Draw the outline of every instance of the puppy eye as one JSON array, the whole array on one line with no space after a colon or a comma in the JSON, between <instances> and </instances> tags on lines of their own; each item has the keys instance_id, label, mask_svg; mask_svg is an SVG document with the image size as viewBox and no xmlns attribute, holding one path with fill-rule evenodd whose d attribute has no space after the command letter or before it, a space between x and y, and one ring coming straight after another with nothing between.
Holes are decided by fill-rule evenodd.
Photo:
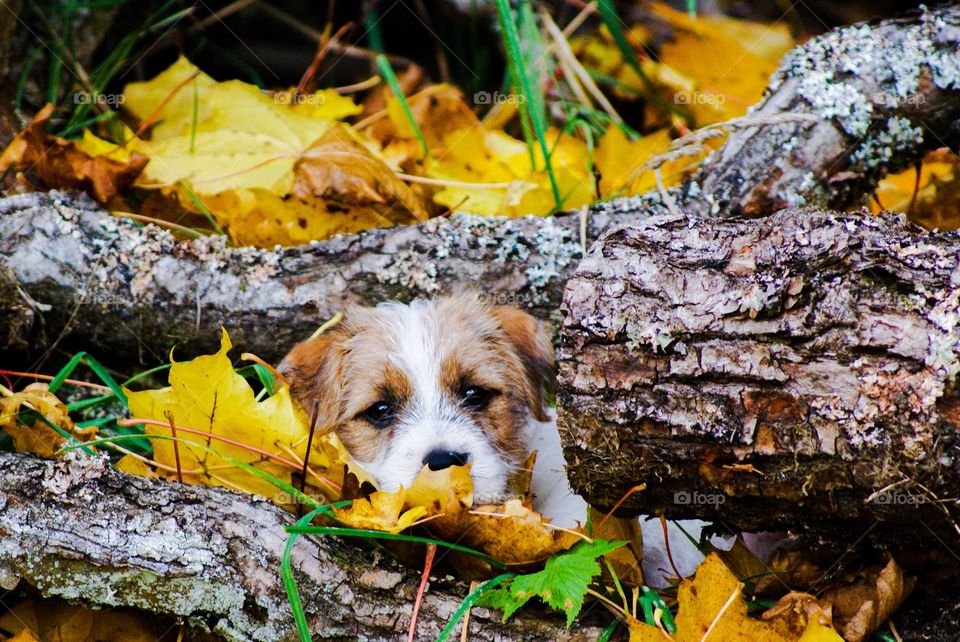
<instances>
[{"instance_id":1,"label":"puppy eye","mask_svg":"<svg viewBox=\"0 0 960 642\"><path fill-rule=\"evenodd\" d=\"M467 386L462 393L462 402L469 408L475 410L483 410L487 406L494 395L495 391L479 386Z\"/></svg>"},{"instance_id":2,"label":"puppy eye","mask_svg":"<svg viewBox=\"0 0 960 642\"><path fill-rule=\"evenodd\" d=\"M377 401L361 413L361 417L373 425L378 428L386 428L393 420L395 415L393 405L385 401Z\"/></svg>"}]
</instances>

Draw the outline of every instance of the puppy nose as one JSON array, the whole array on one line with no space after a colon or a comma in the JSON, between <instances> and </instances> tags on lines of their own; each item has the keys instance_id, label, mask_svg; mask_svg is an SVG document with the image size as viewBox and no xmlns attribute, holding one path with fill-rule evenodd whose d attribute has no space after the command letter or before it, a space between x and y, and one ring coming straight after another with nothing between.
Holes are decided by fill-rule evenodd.
<instances>
[{"instance_id":1,"label":"puppy nose","mask_svg":"<svg viewBox=\"0 0 960 642\"><path fill-rule=\"evenodd\" d=\"M429 466L430 469L434 471L445 469L454 466L462 466L466 464L469 458L469 454L467 453L443 450L432 450L423 459L423 463Z\"/></svg>"}]
</instances>

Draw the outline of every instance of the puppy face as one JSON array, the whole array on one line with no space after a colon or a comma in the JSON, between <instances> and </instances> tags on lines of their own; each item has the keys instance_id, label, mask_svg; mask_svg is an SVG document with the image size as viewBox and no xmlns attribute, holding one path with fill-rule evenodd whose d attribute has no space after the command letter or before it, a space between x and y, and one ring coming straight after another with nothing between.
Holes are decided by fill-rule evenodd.
<instances>
[{"instance_id":1,"label":"puppy face","mask_svg":"<svg viewBox=\"0 0 960 642\"><path fill-rule=\"evenodd\" d=\"M526 455L520 441L521 430L531 419L545 420L544 392L553 383L553 355L549 340L534 318L513 307L484 305L469 295L431 301L416 301L410 304L388 303L372 308L351 308L339 326L325 335L301 343L284 359L280 369L290 378L293 395L308 413L318 410L318 429L334 429L350 452L386 491L409 485L424 465L437 469L470 463L476 499L480 502L498 501L503 498L508 477Z\"/></svg>"}]
</instances>

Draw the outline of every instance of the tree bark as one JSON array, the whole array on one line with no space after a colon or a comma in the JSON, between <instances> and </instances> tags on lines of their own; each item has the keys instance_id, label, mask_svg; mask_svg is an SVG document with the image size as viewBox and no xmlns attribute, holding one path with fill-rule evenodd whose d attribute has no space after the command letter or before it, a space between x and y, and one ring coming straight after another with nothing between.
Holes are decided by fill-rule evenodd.
<instances>
[{"instance_id":1,"label":"tree bark","mask_svg":"<svg viewBox=\"0 0 960 642\"><path fill-rule=\"evenodd\" d=\"M107 216L89 200L57 192L35 193L0 199L0 316L8 322L0 328L0 345L41 352L59 339L90 350L164 360L172 345L187 353L217 350L220 325L229 329L235 345L275 362L322 323L351 303L370 304L390 299L412 300L466 288L478 289L490 302L517 304L544 318L556 317L563 283L581 257L580 216L574 213L552 217L492 218L460 214L411 226L377 229L358 235L343 235L322 243L273 251L227 247L222 237L180 242L165 230ZM590 218L586 236L594 239L614 215L600 211ZM655 205L645 210L623 211L617 219L629 222L663 209Z\"/></svg>"},{"instance_id":2,"label":"tree bark","mask_svg":"<svg viewBox=\"0 0 960 642\"><path fill-rule=\"evenodd\" d=\"M261 499L222 489L192 486L131 476L112 469L105 458L74 454L54 461L0 453L0 586L9 589L23 580L46 594L102 607L129 606L188 620L194 626L232 640L278 641L298 639L279 570L287 536L282 528L293 522L293 516ZM316 639L365 640L405 640L419 575L379 559L372 554L330 538L299 538L293 553L293 568L311 631ZM497 612L477 608L470 613L470 640L596 639L602 630L583 623L566 630L560 617L516 616L503 625ZM431 581L418 617L417 640L435 640L468 591L464 584Z\"/></svg>"},{"instance_id":3,"label":"tree bark","mask_svg":"<svg viewBox=\"0 0 960 642\"><path fill-rule=\"evenodd\" d=\"M960 426L960 240L956 233L933 235L895 215L830 214L808 209L786 210L755 222L662 215L609 233L591 249L566 288L559 360L558 418L573 489L597 506L610 507L635 484L647 482L647 489L628 498L625 511L720 519L742 530L786 528L838 534L855 524L880 520L902 532L930 529L956 537L954 497L960 485L960 459L955 454Z\"/></svg>"}]
</instances>

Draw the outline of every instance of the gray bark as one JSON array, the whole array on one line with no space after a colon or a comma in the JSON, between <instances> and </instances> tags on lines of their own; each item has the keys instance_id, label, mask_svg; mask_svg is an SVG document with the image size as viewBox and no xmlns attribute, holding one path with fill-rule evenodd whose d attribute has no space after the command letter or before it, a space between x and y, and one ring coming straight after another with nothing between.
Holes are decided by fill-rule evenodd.
<instances>
[{"instance_id":1,"label":"gray bark","mask_svg":"<svg viewBox=\"0 0 960 642\"><path fill-rule=\"evenodd\" d=\"M957 449L960 424L960 235L932 235L894 215L833 214L810 210L786 210L756 221L660 216L611 232L594 246L566 287L559 359L559 422L573 488L595 505L610 507L632 486L646 481L648 490L633 495L623 507L627 511L720 519L743 530L784 528L848 534L849 525L879 520L902 533L935 531L957 537L953 521L960 471ZM693 492L723 498L710 503Z\"/></svg>"},{"instance_id":2,"label":"gray bark","mask_svg":"<svg viewBox=\"0 0 960 642\"><path fill-rule=\"evenodd\" d=\"M280 574L281 560L286 540L284 526L293 523L293 516L261 499L224 490L130 476L110 468L105 459L78 455L50 461L2 452L0 456L0 586L10 589L19 581L29 582L43 593L102 607L129 606L186 620L193 626L216 633L227 640L298 640ZM293 553L293 567L314 639L365 640L405 640L420 574L391 564L333 538L300 538ZM579 624L567 632L561 618L518 616L502 625L498 613L479 608L471 611L470 640L596 639L601 629ZM466 594L467 587L461 583L431 581L418 617L417 640L435 640Z\"/></svg>"},{"instance_id":3,"label":"gray bark","mask_svg":"<svg viewBox=\"0 0 960 642\"><path fill-rule=\"evenodd\" d=\"M555 217L491 218L458 214L407 227L377 229L358 235L344 235L322 243L273 251L227 247L221 237L181 242L165 230L107 216L88 200L51 191L0 199L0 315L8 322L0 327L0 345L42 352L56 340L117 356L136 354L145 360L162 360L175 343L183 354L217 350L220 325L227 327L236 346L277 362L290 347L348 304L428 297L462 288L476 288L491 301L520 305L545 318L556 315L563 283L581 257L580 215L566 214ZM612 214L598 213L589 220L588 235L593 238L609 224ZM624 212L619 221L640 220L652 210Z\"/></svg>"}]
</instances>

